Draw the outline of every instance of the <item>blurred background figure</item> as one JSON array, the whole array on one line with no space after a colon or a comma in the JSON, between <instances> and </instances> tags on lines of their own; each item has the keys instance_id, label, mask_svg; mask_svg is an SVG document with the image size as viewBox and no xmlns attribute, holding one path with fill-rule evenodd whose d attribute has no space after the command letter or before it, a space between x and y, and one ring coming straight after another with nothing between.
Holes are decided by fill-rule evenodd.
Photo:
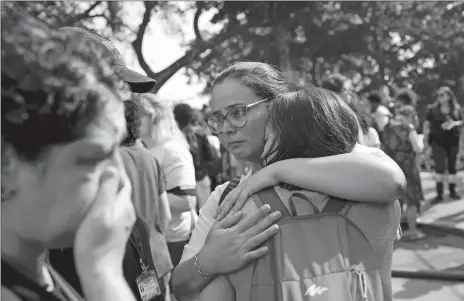
<instances>
[{"instance_id":1,"label":"blurred background figure","mask_svg":"<svg viewBox=\"0 0 464 301\"><path fill-rule=\"evenodd\" d=\"M460 195L456 192L456 186L458 179L456 175L457 171L456 165L459 148L460 136L464 118L462 108L458 103L456 97L451 89L446 86L439 88L436 94L436 101L428 108L426 120L424 123L424 140L427 146L430 146L432 150L432 155L435 162L437 196L434 201L436 203L443 201L444 187L444 183L448 182L451 199L460 199ZM447 170L448 176L444 175Z\"/></svg>"},{"instance_id":2,"label":"blurred background figure","mask_svg":"<svg viewBox=\"0 0 464 301\"><path fill-rule=\"evenodd\" d=\"M415 240L423 238L424 234L418 230L416 221L421 208L421 204L424 198L419 170L416 161L417 154L421 153L424 147L420 140L413 124L414 116L416 113L414 108L409 105L405 105L396 109L396 114L384 128L383 137L383 143L382 147L386 154L396 161L403 171L406 177L407 183L406 191L400 199L403 210L403 216L406 220L408 228L403 234L404 240Z\"/></svg>"},{"instance_id":3,"label":"blurred background figure","mask_svg":"<svg viewBox=\"0 0 464 301\"><path fill-rule=\"evenodd\" d=\"M372 92L367 96L368 104L369 102L370 115L376 124L376 128L378 132L380 140L383 144L383 138L382 140L383 132L384 128L388 123L392 115L385 105L383 105L384 101L381 94L377 92Z\"/></svg>"},{"instance_id":4,"label":"blurred background figure","mask_svg":"<svg viewBox=\"0 0 464 301\"><path fill-rule=\"evenodd\" d=\"M165 179L166 189L172 218L165 232L165 238L166 238L173 265L176 266L180 260L185 245L190 239L191 233L198 218L196 210L197 206L196 193L195 169L192 156L190 152L190 146L186 138L177 125L172 108L166 104L160 102L154 95L148 94L142 94L140 103L143 109L146 114L152 113L152 116L147 116L143 122L143 128L142 139L147 148L157 159L161 166Z\"/></svg>"},{"instance_id":5,"label":"blurred background figure","mask_svg":"<svg viewBox=\"0 0 464 301\"><path fill-rule=\"evenodd\" d=\"M189 145L189 149L192 156L195 169L197 208L197 213L206 202L211 192L211 181L209 176L210 172L210 165L218 165L217 157L213 148L210 144L200 117L196 111L187 104L177 104L174 108L174 115L177 123L180 129L183 133Z\"/></svg>"},{"instance_id":6,"label":"blurred background figure","mask_svg":"<svg viewBox=\"0 0 464 301\"><path fill-rule=\"evenodd\" d=\"M138 217L142 220L136 225L143 244L148 243L149 245L153 260L159 279L163 279L162 288L168 300L170 297L169 287L170 273L173 267L170 256L166 240L164 234L168 228L171 218L171 213L165 186L164 178L160 164L154 155L149 152L146 148L137 143L141 136L142 115L142 111L140 107L140 96L136 94L132 94L132 100L124 101L127 135L121 146L121 156L127 173L132 186L132 198ZM141 235L148 232L147 238ZM136 248L140 246L132 246Z\"/></svg>"}]
</instances>

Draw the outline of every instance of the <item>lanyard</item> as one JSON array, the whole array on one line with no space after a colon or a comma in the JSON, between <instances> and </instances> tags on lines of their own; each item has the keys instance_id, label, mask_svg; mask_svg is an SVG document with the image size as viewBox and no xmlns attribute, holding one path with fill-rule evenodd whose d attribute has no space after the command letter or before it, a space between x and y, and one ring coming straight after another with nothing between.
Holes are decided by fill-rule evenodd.
<instances>
[{"instance_id":1,"label":"lanyard","mask_svg":"<svg viewBox=\"0 0 464 301\"><path fill-rule=\"evenodd\" d=\"M135 225L131 234L130 241L133 245L136 251L139 258L139 262L143 272L147 271L148 267L148 265L146 265L146 259L143 248L142 242L139 231L138 230L136 226Z\"/></svg>"}]
</instances>

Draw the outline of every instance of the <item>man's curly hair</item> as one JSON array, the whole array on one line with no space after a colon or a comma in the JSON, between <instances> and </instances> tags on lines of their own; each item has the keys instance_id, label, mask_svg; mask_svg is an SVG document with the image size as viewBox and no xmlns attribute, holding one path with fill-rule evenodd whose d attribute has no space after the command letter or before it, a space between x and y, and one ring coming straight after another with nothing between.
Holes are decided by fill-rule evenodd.
<instances>
[{"instance_id":1,"label":"man's curly hair","mask_svg":"<svg viewBox=\"0 0 464 301\"><path fill-rule=\"evenodd\" d=\"M91 41L80 39L47 27L10 3L2 3L2 32L1 39L2 49L1 92L2 140L14 147L19 154L26 159L35 160L45 148L56 144L69 142L84 135L87 125L93 122L104 105L110 101L121 101L127 97L129 90L111 68L111 56L105 48Z\"/></svg>"}]
</instances>

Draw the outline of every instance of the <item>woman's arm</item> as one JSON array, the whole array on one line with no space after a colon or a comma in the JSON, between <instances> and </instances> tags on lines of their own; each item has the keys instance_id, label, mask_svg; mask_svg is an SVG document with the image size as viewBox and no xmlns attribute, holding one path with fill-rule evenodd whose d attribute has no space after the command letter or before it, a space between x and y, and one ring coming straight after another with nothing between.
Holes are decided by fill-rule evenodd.
<instances>
[{"instance_id":1,"label":"woman's arm","mask_svg":"<svg viewBox=\"0 0 464 301\"><path fill-rule=\"evenodd\" d=\"M344 199L363 202L384 203L391 203L398 199L405 187L406 181L404 174L398 165L381 150L364 146L358 144L353 152L339 155L309 159L303 158L283 160L265 167L248 178L241 181L237 188L230 192L219 207L215 217L219 221L231 211L235 212L241 209L249 197L262 189L284 183Z\"/></svg>"},{"instance_id":2,"label":"woman's arm","mask_svg":"<svg viewBox=\"0 0 464 301\"><path fill-rule=\"evenodd\" d=\"M159 213L159 225L162 233L166 233L165 232L168 227L170 221L171 221L172 217L167 194L165 191L159 195L160 200Z\"/></svg>"},{"instance_id":3,"label":"woman's arm","mask_svg":"<svg viewBox=\"0 0 464 301\"><path fill-rule=\"evenodd\" d=\"M401 194L405 187L406 183L404 174L398 165L382 151L378 150L376 152L356 151L345 154L333 156L309 159L293 159L277 162L269 167L274 169L276 178L279 183L286 183L310 190L319 192L341 198L364 202L369 202L386 203L395 201Z\"/></svg>"},{"instance_id":4,"label":"woman's arm","mask_svg":"<svg viewBox=\"0 0 464 301\"><path fill-rule=\"evenodd\" d=\"M225 275L220 277L216 278L208 285L202 290L197 299L197 301L208 301L212 300L231 301L236 301L235 295L235 291L231 284Z\"/></svg>"},{"instance_id":5,"label":"woman's arm","mask_svg":"<svg viewBox=\"0 0 464 301\"><path fill-rule=\"evenodd\" d=\"M419 137L416 131L417 130L411 130L408 137L411 144L415 153L420 153L423 151L424 147L423 143Z\"/></svg>"}]
</instances>

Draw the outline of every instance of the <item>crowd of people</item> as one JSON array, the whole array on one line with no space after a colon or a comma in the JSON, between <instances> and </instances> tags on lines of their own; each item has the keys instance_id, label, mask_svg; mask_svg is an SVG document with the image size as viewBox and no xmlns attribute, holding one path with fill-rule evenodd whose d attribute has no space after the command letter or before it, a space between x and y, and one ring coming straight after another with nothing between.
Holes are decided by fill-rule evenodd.
<instances>
[{"instance_id":1,"label":"crowd of people","mask_svg":"<svg viewBox=\"0 0 464 301\"><path fill-rule=\"evenodd\" d=\"M422 153L430 148L437 176L437 202L443 201L444 183L448 183L450 198L458 199L456 167L464 114L451 89L443 86L437 92L437 101L429 107L420 137L415 94L406 88L396 92L386 86L366 95L358 95L349 88L349 80L338 74L327 77L319 87L292 85L276 67L260 62L237 62L221 72L212 84L211 103L199 111L184 103L169 106L151 92L157 82L126 67L117 49L108 39L81 28L51 28L8 4L3 4L2 15L2 297L6 300L137 300L141 301L198 300L278 300L326 294L336 300L392 300L391 266L394 243L402 237L401 218L409 229L403 233L403 238L415 240L424 237L415 224L423 201L420 173Z\"/></svg>"}]
</instances>

